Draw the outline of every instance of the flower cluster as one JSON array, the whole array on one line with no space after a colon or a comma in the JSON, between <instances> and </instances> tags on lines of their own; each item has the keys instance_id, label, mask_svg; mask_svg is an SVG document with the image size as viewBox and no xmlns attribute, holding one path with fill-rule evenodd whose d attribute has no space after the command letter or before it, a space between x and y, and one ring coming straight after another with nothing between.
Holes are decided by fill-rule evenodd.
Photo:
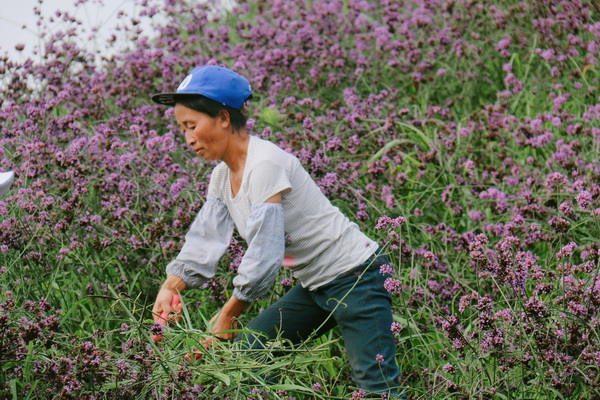
<instances>
[{"instance_id":1,"label":"flower cluster","mask_svg":"<svg viewBox=\"0 0 600 400\"><path fill-rule=\"evenodd\" d=\"M174 0L142 0L136 19L120 13L121 25L107 44L128 43L127 49L100 56L80 47L74 38L87 36L76 17L62 10L39 22L42 46L34 59L13 60L0 56L2 97L0 104L0 171L15 170L13 189L0 202L0 290L0 317L2 362L0 398L10 398L16 381L23 390L61 398L137 397L144 386L154 383L156 354L136 335L135 320L107 302L121 292L150 304L168 263L180 250L187 230L204 201L212 167L185 149L184 139L173 121L173 110L152 104L148 94L173 90L189 70L201 64L223 64L248 77L257 96L249 104L248 132L270 140L299 158L322 191L390 254L385 289L393 294L394 332L404 373L402 384L433 397L544 397L553 392L563 397L598 398L600 280L598 276L600 199L598 56L600 28L596 3L586 0L480 2L448 0L402 2L349 0L240 2L230 13L220 13L214 5ZM235 236L215 278L206 284L204 292L190 292L189 304L202 304L201 312L213 313L226 298L245 249L242 239ZM190 398L205 396L213 383L186 366L169 372L173 384L158 385L147 398ZM335 390L324 384L318 390L325 395L367 396L344 381ZM295 282L282 274L275 292L284 292ZM156 37L145 37L139 27L143 21L153 26ZM117 316L107 319L107 308Z\"/></svg>"}]
</instances>

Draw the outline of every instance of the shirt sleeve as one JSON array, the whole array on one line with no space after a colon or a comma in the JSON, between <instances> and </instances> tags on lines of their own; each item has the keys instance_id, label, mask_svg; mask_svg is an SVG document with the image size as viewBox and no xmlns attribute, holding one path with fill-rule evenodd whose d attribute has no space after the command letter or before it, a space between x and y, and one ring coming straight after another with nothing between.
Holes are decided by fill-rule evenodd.
<instances>
[{"instance_id":1,"label":"shirt sleeve","mask_svg":"<svg viewBox=\"0 0 600 400\"><path fill-rule=\"evenodd\" d=\"M288 175L288 171L282 166L268 160L264 160L254 166L248 178L248 195L251 204L255 205L266 201L278 193L284 193L293 189Z\"/></svg>"},{"instance_id":2,"label":"shirt sleeve","mask_svg":"<svg viewBox=\"0 0 600 400\"><path fill-rule=\"evenodd\" d=\"M247 222L247 239L248 247L238 269L238 274L233 280L234 287L233 296L242 301L251 302L263 295L271 288L277 276L279 267L282 263L285 249L284 238L284 217L282 203L260 203L252 206L251 214Z\"/></svg>"},{"instance_id":3,"label":"shirt sleeve","mask_svg":"<svg viewBox=\"0 0 600 400\"><path fill-rule=\"evenodd\" d=\"M183 279L188 288L198 287L215 275L219 261L229 246L233 231L233 223L226 206L222 201L208 194L207 200L199 212L185 237L185 242L177 258L167 265L166 269L167 275L175 275Z\"/></svg>"}]
</instances>

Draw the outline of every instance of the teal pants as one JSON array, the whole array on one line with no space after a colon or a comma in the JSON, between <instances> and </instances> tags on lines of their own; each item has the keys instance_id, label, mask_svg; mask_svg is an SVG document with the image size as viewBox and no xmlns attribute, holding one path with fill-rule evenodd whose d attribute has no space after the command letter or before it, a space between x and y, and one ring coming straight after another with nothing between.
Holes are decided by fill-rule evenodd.
<instances>
[{"instance_id":1,"label":"teal pants","mask_svg":"<svg viewBox=\"0 0 600 400\"><path fill-rule=\"evenodd\" d=\"M251 321L246 328L264 333L242 335L237 340L247 340L248 346L253 349L261 349L269 339L273 339L279 335L295 344L300 343L310 338L316 338L337 325L341 331L348 359L352 369L352 376L357 386L370 394L382 394L399 395L398 385L399 369L395 361L395 342L390 328L392 323L391 296L382 285L388 276L379 273L380 265L390 263L385 255L373 256L364 263L314 291L310 291L298 285L289 290L283 297Z\"/></svg>"}]
</instances>

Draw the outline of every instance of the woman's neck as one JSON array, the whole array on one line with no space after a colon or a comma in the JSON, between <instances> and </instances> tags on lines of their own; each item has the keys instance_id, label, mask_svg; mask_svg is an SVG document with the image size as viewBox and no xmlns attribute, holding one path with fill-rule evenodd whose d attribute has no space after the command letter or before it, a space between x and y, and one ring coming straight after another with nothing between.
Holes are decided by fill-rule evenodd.
<instances>
[{"instance_id":1,"label":"woman's neck","mask_svg":"<svg viewBox=\"0 0 600 400\"><path fill-rule=\"evenodd\" d=\"M235 174L243 171L246 161L249 143L250 139L250 135L243 129L239 130L239 131L232 133L231 139L228 151L223 160L227 165L231 172Z\"/></svg>"}]
</instances>

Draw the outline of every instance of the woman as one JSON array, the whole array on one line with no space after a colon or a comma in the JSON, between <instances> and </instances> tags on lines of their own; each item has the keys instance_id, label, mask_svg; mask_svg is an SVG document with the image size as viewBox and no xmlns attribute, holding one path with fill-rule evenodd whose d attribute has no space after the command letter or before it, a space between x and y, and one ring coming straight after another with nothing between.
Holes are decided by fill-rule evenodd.
<instances>
[{"instance_id":1,"label":"woman","mask_svg":"<svg viewBox=\"0 0 600 400\"><path fill-rule=\"evenodd\" d=\"M227 249L235 226L248 245L235 278L233 295L211 321L213 334L222 339L232 339L231 330L237 319L247 306L270 289L282 264L292 270L293 276L301 282L274 304L251 321L246 328L265 334L245 337L253 348L263 347L266 340L281 336L295 343L320 335L336 325L340 327L355 381L359 387L369 392L395 394L399 372L394 360L395 346L391 330L391 298L383 286L385 278L378 270L388 259L378 251L378 245L366 236L335 207L330 203L301 165L298 159L269 142L248 134L245 129L246 118L242 112L244 104L252 95L250 83L243 77L221 66L203 66L193 70L179 86L176 92L152 95L152 99L159 104L174 106L177 123L184 131L187 144L203 159L220 161L211 175L206 202L191 226L179 255L167 267L167 277L158 294L153 310L155 321L162 313L179 312L170 306L172 297L185 289L197 287L215 275L219 260Z\"/></svg>"}]
</instances>

